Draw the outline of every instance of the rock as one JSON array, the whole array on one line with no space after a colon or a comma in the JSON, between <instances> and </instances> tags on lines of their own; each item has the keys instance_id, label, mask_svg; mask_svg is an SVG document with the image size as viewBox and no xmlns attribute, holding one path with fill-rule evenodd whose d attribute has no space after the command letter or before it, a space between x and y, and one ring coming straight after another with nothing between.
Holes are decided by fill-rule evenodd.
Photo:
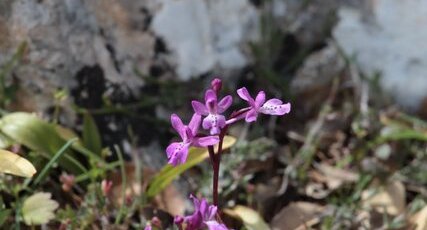
<instances>
[{"instance_id":1,"label":"rock","mask_svg":"<svg viewBox=\"0 0 427 230\"><path fill-rule=\"evenodd\" d=\"M66 0L62 2L51 0L38 1L28 0L2 0L0 4L0 65L5 64L22 43L26 42L28 47L20 65L13 73L19 83L21 94L33 96L30 110L46 111L53 106L53 93L59 88L79 90L79 73L85 72L87 76L100 75L109 90L113 84L115 91L120 91L120 95L138 95L144 82L135 69L144 76L150 76L171 78L177 75L179 79L184 80L207 73L215 68L226 71L238 69L250 63L245 48L246 43L257 39L259 15L257 9L246 0L227 1L205 0L201 1L191 0L162 1L152 0L133 1L97 0L92 1L76 0ZM73 93L73 97L86 97L87 92ZM88 69L98 70L93 73L88 73ZM13 76L9 73L8 80Z\"/></svg>"},{"instance_id":2,"label":"rock","mask_svg":"<svg viewBox=\"0 0 427 230\"><path fill-rule=\"evenodd\" d=\"M337 20L336 11L339 5L337 0L314 0L310 1L290 0L282 1L284 0L273 0L271 6L272 14L277 21L284 32L292 34L296 37L297 42L302 46L308 48L324 43L327 38L330 37L331 31Z\"/></svg>"},{"instance_id":3,"label":"rock","mask_svg":"<svg viewBox=\"0 0 427 230\"><path fill-rule=\"evenodd\" d=\"M331 86L334 78L339 77L342 75L345 69L345 60L339 53L338 48L335 43L330 42L326 47L310 55L305 59L303 64L297 71L294 78L292 80L290 88L293 94L296 95L297 100L296 104L302 106L304 111L309 113L318 110L320 106L322 106L329 96ZM301 100L301 104L297 102Z\"/></svg>"},{"instance_id":4,"label":"rock","mask_svg":"<svg viewBox=\"0 0 427 230\"><path fill-rule=\"evenodd\" d=\"M312 54L306 58L301 68L297 72L291 84L291 88L293 92L297 94L311 91L320 88L329 87L333 79L341 74L344 70L345 66L345 62L344 58L340 55L338 49L335 44L331 43L329 45L319 51Z\"/></svg>"},{"instance_id":5,"label":"rock","mask_svg":"<svg viewBox=\"0 0 427 230\"><path fill-rule=\"evenodd\" d=\"M424 29L424 26L427 22L427 2L414 0L403 1L397 0L368 0L358 8L344 6L340 8L339 13L340 21L332 33L346 54L350 56L354 56L357 64L367 76L372 76L376 73L381 73L380 84L399 104L408 109L413 111L420 108L423 98L427 98L427 42L427 33Z\"/></svg>"},{"instance_id":6,"label":"rock","mask_svg":"<svg viewBox=\"0 0 427 230\"><path fill-rule=\"evenodd\" d=\"M243 67L248 63L248 59L240 47L249 41L257 39L258 33L258 24L259 16L255 8L246 0L235 0L231 1L225 0L181 0L173 1L161 0L159 4L159 8L153 19L152 28L155 34L161 37L165 42L174 55L172 62L176 67L176 72L181 79L186 80L191 77L198 76L212 70L216 66L225 69L237 69Z\"/></svg>"},{"instance_id":7,"label":"rock","mask_svg":"<svg viewBox=\"0 0 427 230\"><path fill-rule=\"evenodd\" d=\"M143 14L139 11L144 5L144 1L95 1L69 0L59 2L52 0L39 1L26 0L4 1L0 4L0 12L5 12L0 18L0 50L5 51L0 54L0 64L6 63L22 42L26 42L28 46L27 50L19 67L15 69L14 74L19 82L21 94L30 95L34 101L32 110L45 111L53 105L53 93L59 88L72 89L78 87L77 74L84 68L96 66L100 67L102 76L108 84L118 85L120 90L125 94L137 94L143 83L142 79L135 73L135 69L139 69L143 74L148 74L151 62L154 56L154 47L155 37L149 32L138 27L143 24L143 18L148 16Z\"/></svg>"}]
</instances>

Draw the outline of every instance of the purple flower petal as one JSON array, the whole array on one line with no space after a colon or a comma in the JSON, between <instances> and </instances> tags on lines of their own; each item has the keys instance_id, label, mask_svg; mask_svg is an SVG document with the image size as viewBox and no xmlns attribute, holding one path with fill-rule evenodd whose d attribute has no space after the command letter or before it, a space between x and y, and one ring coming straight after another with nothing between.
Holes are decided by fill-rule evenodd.
<instances>
[{"instance_id":1,"label":"purple flower petal","mask_svg":"<svg viewBox=\"0 0 427 230\"><path fill-rule=\"evenodd\" d=\"M226 123L225 117L223 115L213 114L209 114L208 116L203 119L202 125L204 129L210 129L210 134L212 135L216 135L220 133L220 129L224 127Z\"/></svg>"},{"instance_id":2,"label":"purple flower petal","mask_svg":"<svg viewBox=\"0 0 427 230\"><path fill-rule=\"evenodd\" d=\"M266 99L264 98L266 97L264 91L260 91L257 95L255 101L255 105L257 108L261 107L264 103Z\"/></svg>"},{"instance_id":3,"label":"purple flower petal","mask_svg":"<svg viewBox=\"0 0 427 230\"><path fill-rule=\"evenodd\" d=\"M217 96L214 90L210 89L206 91L205 96L205 102L212 101L217 101Z\"/></svg>"},{"instance_id":4,"label":"purple flower petal","mask_svg":"<svg viewBox=\"0 0 427 230\"><path fill-rule=\"evenodd\" d=\"M218 143L219 143L219 137L217 136L209 136L205 137L195 138L193 141L193 145L196 147L205 147L214 145Z\"/></svg>"},{"instance_id":5,"label":"purple flower petal","mask_svg":"<svg viewBox=\"0 0 427 230\"><path fill-rule=\"evenodd\" d=\"M217 206L213 205L209 205L207 211L205 211L204 219L206 220L210 220L215 219L215 217L217 213Z\"/></svg>"},{"instance_id":6,"label":"purple flower petal","mask_svg":"<svg viewBox=\"0 0 427 230\"><path fill-rule=\"evenodd\" d=\"M192 106L195 113L206 116L208 114L208 110L206 106L202 103L198 101L193 100L192 102Z\"/></svg>"},{"instance_id":7,"label":"purple flower petal","mask_svg":"<svg viewBox=\"0 0 427 230\"><path fill-rule=\"evenodd\" d=\"M193 115L188 126L192 133L192 137L196 136L201 122L201 115L197 114L193 114Z\"/></svg>"},{"instance_id":8,"label":"purple flower petal","mask_svg":"<svg viewBox=\"0 0 427 230\"><path fill-rule=\"evenodd\" d=\"M208 110L209 113L212 114L217 114L217 101L215 100L209 100L207 101L206 102L206 106Z\"/></svg>"},{"instance_id":9,"label":"purple flower petal","mask_svg":"<svg viewBox=\"0 0 427 230\"><path fill-rule=\"evenodd\" d=\"M188 154L188 150L189 144L174 142L168 146L166 151L167 153L168 159L168 163L174 166L176 166L185 162L187 158Z\"/></svg>"},{"instance_id":10,"label":"purple flower petal","mask_svg":"<svg viewBox=\"0 0 427 230\"><path fill-rule=\"evenodd\" d=\"M250 109L246 114L245 121L249 123L252 122L256 121L257 119L257 111L253 109Z\"/></svg>"},{"instance_id":11,"label":"purple flower petal","mask_svg":"<svg viewBox=\"0 0 427 230\"><path fill-rule=\"evenodd\" d=\"M217 221L211 220L212 221L208 221L204 222L208 228L210 230L228 230L228 228L223 224L218 223Z\"/></svg>"},{"instance_id":12,"label":"purple flower petal","mask_svg":"<svg viewBox=\"0 0 427 230\"><path fill-rule=\"evenodd\" d=\"M174 142L172 143L168 146L166 150L167 156L169 158L171 158L174 153L175 153L176 149L180 148L180 146L184 143L180 142Z\"/></svg>"},{"instance_id":13,"label":"purple flower petal","mask_svg":"<svg viewBox=\"0 0 427 230\"><path fill-rule=\"evenodd\" d=\"M259 112L266 114L273 115L282 115L286 114L290 112L291 107L290 103L283 104L281 100L277 99L269 99L259 110Z\"/></svg>"},{"instance_id":14,"label":"purple flower petal","mask_svg":"<svg viewBox=\"0 0 427 230\"><path fill-rule=\"evenodd\" d=\"M225 96L223 99L222 99L219 101L218 106L218 113L222 113L230 107L232 103L232 96L230 95Z\"/></svg>"},{"instance_id":15,"label":"purple flower petal","mask_svg":"<svg viewBox=\"0 0 427 230\"><path fill-rule=\"evenodd\" d=\"M171 123L173 127L178 133L183 141L185 138L186 140L185 127L182 121L176 114L172 114L171 117Z\"/></svg>"},{"instance_id":16,"label":"purple flower petal","mask_svg":"<svg viewBox=\"0 0 427 230\"><path fill-rule=\"evenodd\" d=\"M250 105L253 105L254 104L254 100L250 95L248 91L245 87L243 87L237 90L237 94L244 100L249 102Z\"/></svg>"},{"instance_id":17,"label":"purple flower petal","mask_svg":"<svg viewBox=\"0 0 427 230\"><path fill-rule=\"evenodd\" d=\"M227 230L226 226L217 222L215 218L217 213L217 207L213 205L209 205L205 198L200 200L191 194L190 197L193 200L194 210L193 214L190 215L183 218L183 222L181 217L180 219L175 218L177 224L181 225L181 224L185 222L186 230L197 230L204 229L209 228L207 229L222 230Z\"/></svg>"}]
</instances>

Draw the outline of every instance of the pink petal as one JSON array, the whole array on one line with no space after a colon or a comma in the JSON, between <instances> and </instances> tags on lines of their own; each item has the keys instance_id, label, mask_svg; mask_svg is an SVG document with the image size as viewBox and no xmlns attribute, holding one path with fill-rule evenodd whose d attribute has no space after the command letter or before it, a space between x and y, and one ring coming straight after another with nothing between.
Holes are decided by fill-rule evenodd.
<instances>
[{"instance_id":1,"label":"pink petal","mask_svg":"<svg viewBox=\"0 0 427 230\"><path fill-rule=\"evenodd\" d=\"M176 114L172 114L171 117L171 123L173 127L178 133L182 139L185 139L186 137L185 131L185 127L182 121Z\"/></svg>"},{"instance_id":2,"label":"pink petal","mask_svg":"<svg viewBox=\"0 0 427 230\"><path fill-rule=\"evenodd\" d=\"M174 145L175 143L170 144L167 149L168 159L169 159L168 163L174 166L185 163L186 160L188 155L188 149L189 145L187 144L179 143L179 145Z\"/></svg>"},{"instance_id":3,"label":"pink petal","mask_svg":"<svg viewBox=\"0 0 427 230\"><path fill-rule=\"evenodd\" d=\"M202 103L198 101L193 100L191 103L194 111L195 113L206 116L208 113L208 111L205 105Z\"/></svg>"},{"instance_id":4,"label":"pink petal","mask_svg":"<svg viewBox=\"0 0 427 230\"><path fill-rule=\"evenodd\" d=\"M217 212L217 206L213 205L209 205L208 210L206 213L205 218L205 220L215 220L215 216Z\"/></svg>"},{"instance_id":5,"label":"pink petal","mask_svg":"<svg viewBox=\"0 0 427 230\"><path fill-rule=\"evenodd\" d=\"M201 115L197 114L193 114L193 115L188 126L190 129L192 133L192 136L196 136L201 122Z\"/></svg>"},{"instance_id":6,"label":"pink petal","mask_svg":"<svg viewBox=\"0 0 427 230\"><path fill-rule=\"evenodd\" d=\"M193 203L193 204L195 211L198 211L199 210L200 202L197 197L192 194L190 194L190 199L192 199Z\"/></svg>"},{"instance_id":7,"label":"pink petal","mask_svg":"<svg viewBox=\"0 0 427 230\"><path fill-rule=\"evenodd\" d=\"M217 101L212 99L210 99L206 101L206 106L208 110L209 113L216 114L217 112Z\"/></svg>"},{"instance_id":8,"label":"pink petal","mask_svg":"<svg viewBox=\"0 0 427 230\"><path fill-rule=\"evenodd\" d=\"M264 91L260 91L257 95L255 100L255 104L256 108L257 108L261 107L264 103L265 101L265 95Z\"/></svg>"},{"instance_id":9,"label":"pink petal","mask_svg":"<svg viewBox=\"0 0 427 230\"><path fill-rule=\"evenodd\" d=\"M264 104L271 105L282 105L283 103L280 99L274 98L269 100Z\"/></svg>"},{"instance_id":10,"label":"pink petal","mask_svg":"<svg viewBox=\"0 0 427 230\"><path fill-rule=\"evenodd\" d=\"M211 146L219 143L219 137L217 136L208 136L206 137L195 138L193 141L193 145L196 147L204 147Z\"/></svg>"},{"instance_id":11,"label":"pink petal","mask_svg":"<svg viewBox=\"0 0 427 230\"><path fill-rule=\"evenodd\" d=\"M212 101L217 101L217 96L215 92L216 91L214 91L211 89L210 89L206 91L205 96L205 102Z\"/></svg>"},{"instance_id":12,"label":"pink petal","mask_svg":"<svg viewBox=\"0 0 427 230\"><path fill-rule=\"evenodd\" d=\"M232 96L230 95L228 95L224 97L218 104L218 113L222 113L230 107L232 103Z\"/></svg>"},{"instance_id":13,"label":"pink petal","mask_svg":"<svg viewBox=\"0 0 427 230\"><path fill-rule=\"evenodd\" d=\"M257 119L257 111L253 109L249 110L246 114L245 121L249 123L252 122L256 121Z\"/></svg>"},{"instance_id":14,"label":"pink petal","mask_svg":"<svg viewBox=\"0 0 427 230\"><path fill-rule=\"evenodd\" d=\"M203 119L202 125L204 129L210 129L210 134L212 135L216 135L220 133L220 129L221 129L225 126L226 122L224 115L210 114L208 116Z\"/></svg>"},{"instance_id":15,"label":"pink petal","mask_svg":"<svg viewBox=\"0 0 427 230\"><path fill-rule=\"evenodd\" d=\"M167 156L169 158L175 153L176 149L178 149L182 144L182 142L174 142L172 143L168 146L166 150Z\"/></svg>"},{"instance_id":16,"label":"pink petal","mask_svg":"<svg viewBox=\"0 0 427 230\"><path fill-rule=\"evenodd\" d=\"M207 199L203 199L203 197L200 201L198 208L198 210L201 214L204 221L205 219L205 217L207 213L209 208L209 205L206 200Z\"/></svg>"},{"instance_id":17,"label":"pink petal","mask_svg":"<svg viewBox=\"0 0 427 230\"><path fill-rule=\"evenodd\" d=\"M239 89L238 88L237 93L239 96L240 97L244 100L249 102L253 101L253 99L250 95L248 91L245 87L243 87Z\"/></svg>"},{"instance_id":18,"label":"pink petal","mask_svg":"<svg viewBox=\"0 0 427 230\"><path fill-rule=\"evenodd\" d=\"M283 115L289 113L291 108L291 104L290 103L282 104L280 100L278 99L270 99L272 100L268 100L259 110L259 112L270 115Z\"/></svg>"}]
</instances>

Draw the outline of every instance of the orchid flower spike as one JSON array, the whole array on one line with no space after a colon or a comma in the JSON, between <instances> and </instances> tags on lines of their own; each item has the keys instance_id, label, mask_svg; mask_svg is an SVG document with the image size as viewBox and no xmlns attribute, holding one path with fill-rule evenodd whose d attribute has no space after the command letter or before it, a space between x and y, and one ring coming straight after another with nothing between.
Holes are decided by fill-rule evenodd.
<instances>
[{"instance_id":1,"label":"orchid flower spike","mask_svg":"<svg viewBox=\"0 0 427 230\"><path fill-rule=\"evenodd\" d=\"M175 224L181 225L184 224L186 225L186 230L199 230L207 228L210 230L228 230L228 228L223 224L216 221L215 217L217 213L217 207L213 205L209 205L206 199L198 199L192 195L190 197L193 201L194 206L194 210L193 214L188 216L182 217L179 216L175 217Z\"/></svg>"},{"instance_id":2,"label":"orchid flower spike","mask_svg":"<svg viewBox=\"0 0 427 230\"><path fill-rule=\"evenodd\" d=\"M254 100L251 96L246 88L242 87L236 91L240 98L241 98L249 103L250 107L249 111L246 112L245 121L248 122L252 122L257 120L258 113L261 113L269 115L283 115L289 113L291 108L291 104L289 103L284 104L280 99L274 98L267 101L266 102L265 93L262 91L259 92Z\"/></svg>"},{"instance_id":3,"label":"orchid flower spike","mask_svg":"<svg viewBox=\"0 0 427 230\"><path fill-rule=\"evenodd\" d=\"M227 95L218 102L217 95L215 91L210 89L205 92L205 104L195 100L192 101L192 106L196 114L207 116L203 120L202 125L204 129L210 130L210 135L215 135L219 134L221 130L226 124L226 119L222 113L230 107L232 102L232 98L231 95Z\"/></svg>"},{"instance_id":4,"label":"orchid flower spike","mask_svg":"<svg viewBox=\"0 0 427 230\"><path fill-rule=\"evenodd\" d=\"M198 131L201 121L201 116L197 114L193 115L189 124L185 126L182 121L176 114L171 114L171 121L173 128L177 131L180 136L182 140L181 142L174 142L169 145L166 150L168 159L168 163L175 166L179 164L183 164L186 160L188 155L188 151L190 146L201 147L205 147L217 144L219 140L218 136L197 137Z\"/></svg>"}]
</instances>

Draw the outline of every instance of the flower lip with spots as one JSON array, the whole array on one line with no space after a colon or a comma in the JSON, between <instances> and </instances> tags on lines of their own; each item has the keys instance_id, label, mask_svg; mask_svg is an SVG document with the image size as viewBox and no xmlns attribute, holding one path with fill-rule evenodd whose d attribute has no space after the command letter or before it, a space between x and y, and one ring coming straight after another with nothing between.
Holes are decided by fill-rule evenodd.
<instances>
[{"instance_id":1,"label":"flower lip with spots","mask_svg":"<svg viewBox=\"0 0 427 230\"><path fill-rule=\"evenodd\" d=\"M283 115L289 113L291 108L291 104L289 103L284 104L282 101L276 98L270 99L266 101L265 95L264 91L260 91L257 95L255 99L253 99L246 88L242 87L236 91L239 97L248 102L250 108L245 114L245 122L251 122L256 121L259 113L270 115Z\"/></svg>"},{"instance_id":2,"label":"flower lip with spots","mask_svg":"<svg viewBox=\"0 0 427 230\"><path fill-rule=\"evenodd\" d=\"M179 164L183 164L186 160L188 155L188 151L190 146L199 147L205 147L217 144L219 140L218 136L197 137L199 127L201 122L201 116L198 114L194 114L191 119L190 123L188 125L184 125L182 121L176 114L171 114L171 121L173 128L177 131L180 136L182 140L181 142L174 142L169 145L166 150L168 159L168 163L175 166Z\"/></svg>"},{"instance_id":3,"label":"flower lip with spots","mask_svg":"<svg viewBox=\"0 0 427 230\"><path fill-rule=\"evenodd\" d=\"M195 100L192 101L192 106L196 114L207 116L203 120L202 125L204 129L209 130L211 135L215 135L219 134L222 128L226 125L226 121L225 116L221 114L226 111L231 105L232 99L231 95L227 95L218 102L217 94L214 90L210 89L205 92L205 104Z\"/></svg>"}]
</instances>

